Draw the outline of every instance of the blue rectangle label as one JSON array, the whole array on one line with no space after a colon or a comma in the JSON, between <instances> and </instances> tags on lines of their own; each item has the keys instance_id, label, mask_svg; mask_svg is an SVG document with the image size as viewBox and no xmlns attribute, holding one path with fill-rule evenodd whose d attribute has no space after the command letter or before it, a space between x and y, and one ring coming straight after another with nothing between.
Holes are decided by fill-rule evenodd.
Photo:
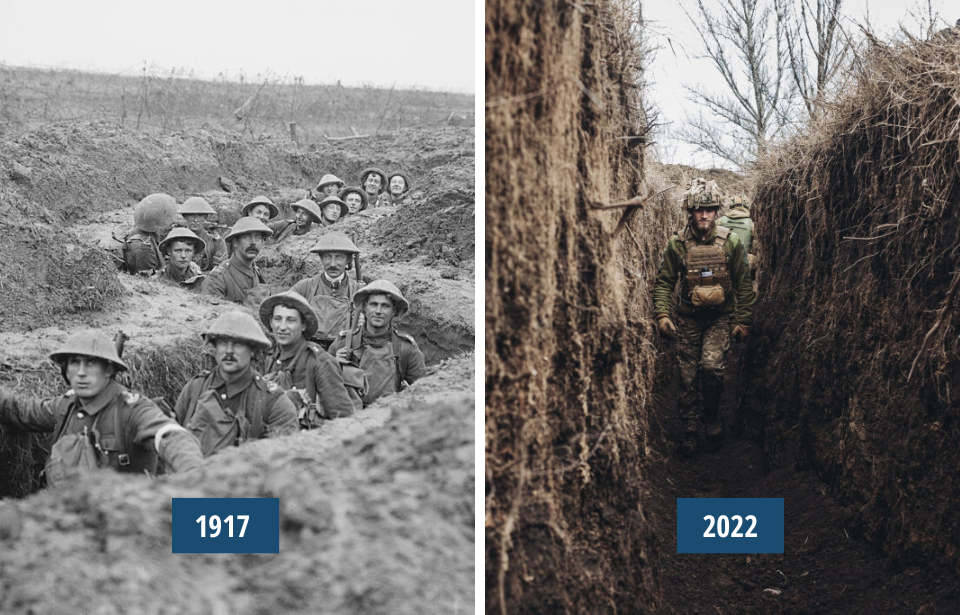
<instances>
[{"instance_id":1,"label":"blue rectangle label","mask_svg":"<svg viewBox=\"0 0 960 615\"><path fill-rule=\"evenodd\" d=\"M278 553L280 528L279 515L279 498L172 498L172 553Z\"/></svg>"},{"instance_id":2,"label":"blue rectangle label","mask_svg":"<svg viewBox=\"0 0 960 615\"><path fill-rule=\"evenodd\" d=\"M677 553L784 553L784 498L677 498Z\"/></svg>"}]
</instances>

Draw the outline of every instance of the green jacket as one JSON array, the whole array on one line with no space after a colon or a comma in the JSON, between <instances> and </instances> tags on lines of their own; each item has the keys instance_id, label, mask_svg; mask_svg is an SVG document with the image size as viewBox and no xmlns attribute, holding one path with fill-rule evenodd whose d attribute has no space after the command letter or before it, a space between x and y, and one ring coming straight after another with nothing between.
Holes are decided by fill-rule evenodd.
<instances>
[{"instance_id":1,"label":"green jacket","mask_svg":"<svg viewBox=\"0 0 960 615\"><path fill-rule=\"evenodd\" d=\"M717 224L728 228L734 232L746 246L748 254L755 254L755 244L753 233L754 224L747 209L743 205L732 207L729 212L718 220Z\"/></svg>"},{"instance_id":2,"label":"green jacket","mask_svg":"<svg viewBox=\"0 0 960 615\"><path fill-rule=\"evenodd\" d=\"M715 308L696 308L687 301L683 300L675 290L685 269L686 250L680 233L675 233L668 243L663 255L659 271L656 277L653 290L655 316L669 315L672 296L678 295L677 313L682 315L708 317L736 313L736 323L750 326L753 321L753 311L755 298L749 266L744 248L736 234L731 232L721 248L726 256L733 292L728 294L724 303ZM698 243L705 245L713 244L716 238L716 225L706 238ZM692 231L688 225L682 232L685 236L692 235Z\"/></svg>"}]
</instances>

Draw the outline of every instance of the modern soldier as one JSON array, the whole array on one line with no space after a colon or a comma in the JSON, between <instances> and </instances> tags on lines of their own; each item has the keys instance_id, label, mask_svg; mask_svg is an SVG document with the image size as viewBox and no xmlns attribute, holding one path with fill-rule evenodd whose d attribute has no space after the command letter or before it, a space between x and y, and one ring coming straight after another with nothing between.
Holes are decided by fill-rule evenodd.
<instances>
[{"instance_id":1,"label":"modern soldier","mask_svg":"<svg viewBox=\"0 0 960 615\"><path fill-rule=\"evenodd\" d=\"M291 290L266 298L259 307L259 316L262 323L270 329L277 343L277 347L268 357L263 370L264 377L291 393L291 399L299 410L300 427L310 428L318 425L317 418L332 419L349 415L363 407L359 394L353 389L347 391L339 363L324 349L309 340L316 332L317 325L316 315L306 299Z\"/></svg>"},{"instance_id":2,"label":"modern soldier","mask_svg":"<svg viewBox=\"0 0 960 615\"><path fill-rule=\"evenodd\" d=\"M320 273L312 277L299 281L290 289L306 298L316 313L318 320L317 339L328 345L342 331L352 327L353 305L351 299L361 285L355 280L351 279L347 272L354 257L359 254L359 249L344 233L332 231L322 235L310 252L319 254L322 269Z\"/></svg>"},{"instance_id":3,"label":"modern soldier","mask_svg":"<svg viewBox=\"0 0 960 615\"><path fill-rule=\"evenodd\" d=\"M387 178L385 173L379 168L372 167L363 170L360 175L360 183L366 194L369 208L378 207L386 203L380 201L380 197L385 191L387 187Z\"/></svg>"},{"instance_id":4,"label":"modern soldier","mask_svg":"<svg viewBox=\"0 0 960 615\"><path fill-rule=\"evenodd\" d=\"M177 213L177 205L175 199L168 194L158 193L147 196L137 204L134 210L134 221L135 227L128 232L124 240L123 257L125 270L132 274L152 275L164 266L164 258L159 247L160 240L173 226Z\"/></svg>"},{"instance_id":5,"label":"modern soldier","mask_svg":"<svg viewBox=\"0 0 960 615\"><path fill-rule=\"evenodd\" d=\"M702 416L708 441L718 443L724 438L719 409L723 383L725 355L729 347L731 334L738 339L747 338L753 318L754 294L746 252L737 235L715 224L722 197L716 183L697 178L685 194L684 205L688 212L688 225L670 239L664 253L653 291L655 312L660 332L669 337L675 336L681 382L679 413L684 432L680 452L684 457L693 454L698 446L698 435ZM670 317L671 302L675 289L678 300L676 306L676 327Z\"/></svg>"},{"instance_id":6,"label":"modern soldier","mask_svg":"<svg viewBox=\"0 0 960 615\"><path fill-rule=\"evenodd\" d=\"M190 470L203 460L197 440L171 418L166 415L149 399L128 390L115 380L116 373L129 369L118 355L111 339L97 330L79 332L69 337L60 349L49 355L71 388L63 396L44 400L20 396L0 387L0 421L28 431L53 432L53 442L45 471L48 485L62 484L70 478L70 473L110 468L120 472L140 475L155 472L159 456L172 472Z\"/></svg>"},{"instance_id":7,"label":"modern soldier","mask_svg":"<svg viewBox=\"0 0 960 615\"><path fill-rule=\"evenodd\" d=\"M194 256L194 260L203 272L209 271L227 259L228 255L225 240L217 233L207 230L205 226L209 216L218 214L203 197L190 197L178 208L178 212L183 218L186 226L199 238L203 241L204 245L203 249L196 252Z\"/></svg>"},{"instance_id":8,"label":"modern soldier","mask_svg":"<svg viewBox=\"0 0 960 615\"><path fill-rule=\"evenodd\" d=\"M367 375L368 387L363 397L364 406L368 405L381 396L397 392L426 375L424 356L412 337L397 331L394 326L394 321L402 317L409 309L409 304L395 285L386 280L375 280L354 294L354 305L365 315L365 323L353 330L344 331L331 345L329 350L343 363L357 365Z\"/></svg>"},{"instance_id":9,"label":"modern soldier","mask_svg":"<svg viewBox=\"0 0 960 615\"><path fill-rule=\"evenodd\" d=\"M339 197L348 205L348 214L355 214L366 209L368 204L367 194L359 187L347 187L340 192Z\"/></svg>"},{"instance_id":10,"label":"modern soldier","mask_svg":"<svg viewBox=\"0 0 960 615\"><path fill-rule=\"evenodd\" d=\"M225 238L231 252L231 257L208 274L202 285L202 293L241 303L245 300L248 292L264 281L256 265L255 261L267 239L271 236L271 229L254 217L243 217L238 220Z\"/></svg>"},{"instance_id":11,"label":"modern soldier","mask_svg":"<svg viewBox=\"0 0 960 615\"><path fill-rule=\"evenodd\" d=\"M240 211L242 217L250 216L260 220L264 225L268 225L270 220L276 217L279 213L279 209L268 197L262 196L257 196L242 207Z\"/></svg>"},{"instance_id":12,"label":"modern soldier","mask_svg":"<svg viewBox=\"0 0 960 615\"><path fill-rule=\"evenodd\" d=\"M271 344L253 317L245 313L235 311L221 314L202 337L213 346L216 366L212 371L205 372L190 380L181 391L175 407L176 420L198 439L203 455L208 456L230 446L237 446L246 441L295 433L298 429L296 408L280 387L264 379L252 366L256 350L268 349Z\"/></svg>"},{"instance_id":13,"label":"modern soldier","mask_svg":"<svg viewBox=\"0 0 960 615\"><path fill-rule=\"evenodd\" d=\"M750 268L752 273L756 271L757 259L755 254L756 244L754 233L754 223L750 216L750 203L746 195L740 195L730 198L730 209L718 220L717 225L728 228L736 234L745 248Z\"/></svg>"},{"instance_id":14,"label":"modern soldier","mask_svg":"<svg viewBox=\"0 0 960 615\"><path fill-rule=\"evenodd\" d=\"M160 244L160 250L167 257L168 261L158 274L159 279L172 283L192 291L199 292L204 277L199 266L194 259L194 254L198 251L202 251L205 246L204 242L188 228L174 228Z\"/></svg>"},{"instance_id":15,"label":"modern soldier","mask_svg":"<svg viewBox=\"0 0 960 615\"><path fill-rule=\"evenodd\" d=\"M317 203L309 199L302 199L290 205L295 213L294 220L285 220L268 225L273 231L273 237L278 243L291 236L302 236L313 230L313 224L322 224L322 214Z\"/></svg>"}]
</instances>

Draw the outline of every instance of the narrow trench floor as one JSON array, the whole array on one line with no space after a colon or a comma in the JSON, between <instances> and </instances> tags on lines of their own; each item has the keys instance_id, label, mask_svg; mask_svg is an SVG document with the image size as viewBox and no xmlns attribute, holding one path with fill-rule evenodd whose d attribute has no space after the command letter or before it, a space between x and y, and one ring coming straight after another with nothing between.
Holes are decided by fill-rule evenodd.
<instances>
[{"instance_id":1,"label":"narrow trench floor","mask_svg":"<svg viewBox=\"0 0 960 615\"><path fill-rule=\"evenodd\" d=\"M675 444L681 432L676 410L678 376L672 355L665 354L655 388L656 409L650 425L654 460L648 470L646 509L661 542L660 568L666 612L720 614L757 613L960 613L960 582L951 571L899 565L864 540L845 531L842 507L828 492L827 487L812 471L788 467L770 467L760 443L745 436L731 434L737 403L736 373L740 348L733 348L728 356L728 371L721 412L727 429L724 444L714 452L702 450L686 461L677 457ZM676 554L676 498L784 498L784 554Z\"/></svg>"}]
</instances>

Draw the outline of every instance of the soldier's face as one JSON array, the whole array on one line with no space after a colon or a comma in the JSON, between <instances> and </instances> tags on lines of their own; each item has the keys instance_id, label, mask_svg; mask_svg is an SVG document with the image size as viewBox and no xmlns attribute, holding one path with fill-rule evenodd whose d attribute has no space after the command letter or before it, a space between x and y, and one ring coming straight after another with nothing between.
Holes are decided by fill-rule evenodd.
<instances>
[{"instance_id":1,"label":"soldier's face","mask_svg":"<svg viewBox=\"0 0 960 615\"><path fill-rule=\"evenodd\" d=\"M237 237L232 240L234 253L239 253L244 260L251 261L257 257L265 242L265 233L247 233Z\"/></svg>"},{"instance_id":2,"label":"soldier's face","mask_svg":"<svg viewBox=\"0 0 960 615\"><path fill-rule=\"evenodd\" d=\"M250 209L250 215L256 218L265 224L269 221L270 217L270 210L268 206L263 204L259 204Z\"/></svg>"},{"instance_id":3,"label":"soldier's face","mask_svg":"<svg viewBox=\"0 0 960 615\"><path fill-rule=\"evenodd\" d=\"M405 191L406 187L406 183L402 176L395 176L390 179L390 183L389 187L391 194L396 195L400 195Z\"/></svg>"},{"instance_id":4,"label":"soldier's face","mask_svg":"<svg viewBox=\"0 0 960 615\"><path fill-rule=\"evenodd\" d=\"M295 222L298 227L302 227L309 226L313 219L312 215L302 209L297 209L295 216Z\"/></svg>"},{"instance_id":5,"label":"soldier's face","mask_svg":"<svg viewBox=\"0 0 960 615\"><path fill-rule=\"evenodd\" d=\"M225 338L220 338L215 341L215 357L220 371L225 374L229 374L240 373L249 367L252 358L253 350L250 346L243 342L238 341Z\"/></svg>"},{"instance_id":6,"label":"soldier's face","mask_svg":"<svg viewBox=\"0 0 960 615\"><path fill-rule=\"evenodd\" d=\"M379 174L370 172L364 182L364 188L368 195L376 195L379 191L381 186L382 180Z\"/></svg>"},{"instance_id":7,"label":"soldier's face","mask_svg":"<svg viewBox=\"0 0 960 615\"><path fill-rule=\"evenodd\" d=\"M323 269L329 278L336 278L343 274L349 264L349 255L342 252L325 252L320 254L321 262Z\"/></svg>"},{"instance_id":8,"label":"soldier's face","mask_svg":"<svg viewBox=\"0 0 960 615\"><path fill-rule=\"evenodd\" d=\"M323 213L324 218L329 222L335 222L339 220L341 211L340 205L337 203L329 203L324 206Z\"/></svg>"},{"instance_id":9,"label":"soldier's face","mask_svg":"<svg viewBox=\"0 0 960 615\"><path fill-rule=\"evenodd\" d=\"M299 341L304 333L304 323L301 315L298 310L280 305L274 307L272 318L270 322L272 331L278 343L282 347L287 347Z\"/></svg>"},{"instance_id":10,"label":"soldier's face","mask_svg":"<svg viewBox=\"0 0 960 615\"><path fill-rule=\"evenodd\" d=\"M192 260L195 253L194 248L192 243L183 241L173 241L168 251L170 261L179 271L184 271Z\"/></svg>"},{"instance_id":11,"label":"soldier's face","mask_svg":"<svg viewBox=\"0 0 960 615\"><path fill-rule=\"evenodd\" d=\"M382 329L389 326L394 316L394 308L392 300L387 295L381 294L374 294L369 297L366 302L364 308L364 313L368 324L375 329Z\"/></svg>"},{"instance_id":12,"label":"soldier's face","mask_svg":"<svg viewBox=\"0 0 960 615\"><path fill-rule=\"evenodd\" d=\"M338 184L334 183L324 185L323 192L325 196L334 196L338 194Z\"/></svg>"},{"instance_id":13,"label":"soldier's face","mask_svg":"<svg viewBox=\"0 0 960 615\"><path fill-rule=\"evenodd\" d=\"M83 355L72 355L67 360L66 373L69 384L79 398L84 399L92 398L99 394L108 385L116 369L109 362Z\"/></svg>"},{"instance_id":14,"label":"soldier's face","mask_svg":"<svg viewBox=\"0 0 960 615\"><path fill-rule=\"evenodd\" d=\"M195 233L202 228L202 226L206 218L206 214L182 214L187 227Z\"/></svg>"},{"instance_id":15,"label":"soldier's face","mask_svg":"<svg viewBox=\"0 0 960 615\"><path fill-rule=\"evenodd\" d=\"M361 210L360 209L362 205L362 198L358 193L352 192L348 193L344 199L348 207L349 213L354 214Z\"/></svg>"},{"instance_id":16,"label":"soldier's face","mask_svg":"<svg viewBox=\"0 0 960 615\"><path fill-rule=\"evenodd\" d=\"M717 218L717 208L699 208L693 210L692 216L694 224L696 230L702 234L710 230Z\"/></svg>"}]
</instances>

